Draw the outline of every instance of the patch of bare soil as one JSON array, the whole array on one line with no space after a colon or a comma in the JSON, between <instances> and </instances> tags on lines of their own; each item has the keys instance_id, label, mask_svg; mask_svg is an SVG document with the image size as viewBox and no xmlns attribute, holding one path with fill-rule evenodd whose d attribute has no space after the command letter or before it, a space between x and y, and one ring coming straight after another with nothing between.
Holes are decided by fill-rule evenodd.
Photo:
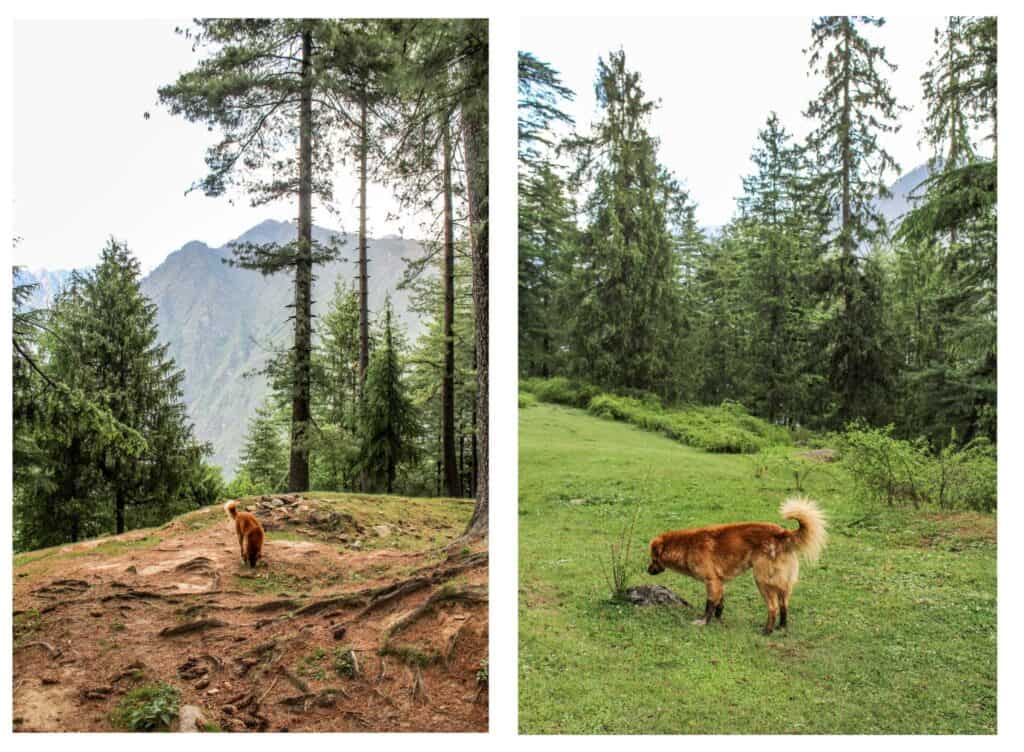
<instances>
[{"instance_id":1,"label":"patch of bare soil","mask_svg":"<svg viewBox=\"0 0 1024 752\"><path fill-rule=\"evenodd\" d=\"M182 705L197 705L206 721L228 731L487 731L487 687L479 675L488 653L487 552L477 546L450 551L353 550L344 543L368 534L358 520L310 497L280 496L249 500L246 505L268 529L310 535L310 540L267 539L261 564L254 571L242 563L230 520L198 529L178 524L167 525L157 546L97 554L94 542L68 548L73 555L15 577L14 729L26 731L111 731L111 712L129 689L161 680L179 688Z\"/></svg>"},{"instance_id":2,"label":"patch of bare soil","mask_svg":"<svg viewBox=\"0 0 1024 752\"><path fill-rule=\"evenodd\" d=\"M824 464L835 462L838 458L838 454L835 449L827 448L820 448L807 451L799 455L801 458Z\"/></svg>"}]
</instances>

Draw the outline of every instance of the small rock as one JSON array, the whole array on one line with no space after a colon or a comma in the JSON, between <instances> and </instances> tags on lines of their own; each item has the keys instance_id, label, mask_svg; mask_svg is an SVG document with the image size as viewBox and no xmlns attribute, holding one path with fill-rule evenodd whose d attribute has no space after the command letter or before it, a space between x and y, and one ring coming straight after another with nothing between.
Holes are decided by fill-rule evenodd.
<instances>
[{"instance_id":1,"label":"small rock","mask_svg":"<svg viewBox=\"0 0 1024 752\"><path fill-rule=\"evenodd\" d=\"M208 687L210 683L209 677L205 677L201 679L194 685L195 689L200 690L204 689Z\"/></svg>"},{"instance_id":2,"label":"small rock","mask_svg":"<svg viewBox=\"0 0 1024 752\"><path fill-rule=\"evenodd\" d=\"M372 528L377 535L382 538L390 537L391 533L391 529L389 525L383 524L375 525Z\"/></svg>"},{"instance_id":3,"label":"small rock","mask_svg":"<svg viewBox=\"0 0 1024 752\"><path fill-rule=\"evenodd\" d=\"M207 690L206 694L210 696L212 696L218 694L220 690L216 688L212 688Z\"/></svg>"},{"instance_id":4,"label":"small rock","mask_svg":"<svg viewBox=\"0 0 1024 752\"><path fill-rule=\"evenodd\" d=\"M179 710L178 731L183 732L195 732L200 730L204 727L205 721L200 707L193 705L182 705Z\"/></svg>"},{"instance_id":5,"label":"small rock","mask_svg":"<svg viewBox=\"0 0 1024 752\"><path fill-rule=\"evenodd\" d=\"M658 585L642 585L628 588L623 595L630 603L641 606L654 605L672 605L692 608L691 604L666 587Z\"/></svg>"}]
</instances>

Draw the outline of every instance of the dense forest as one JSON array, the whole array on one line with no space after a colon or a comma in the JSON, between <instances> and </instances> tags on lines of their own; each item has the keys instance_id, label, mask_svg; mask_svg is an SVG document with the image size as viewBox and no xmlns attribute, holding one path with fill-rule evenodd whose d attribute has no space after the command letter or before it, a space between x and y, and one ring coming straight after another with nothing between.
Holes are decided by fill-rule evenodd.
<instances>
[{"instance_id":1,"label":"dense forest","mask_svg":"<svg viewBox=\"0 0 1024 752\"><path fill-rule=\"evenodd\" d=\"M236 244L230 263L265 274L286 274L294 283L294 301L279 315L293 329L289 347L270 354L265 367L272 390L256 415L235 417L250 425L238 474L229 482L207 460L211 449L196 440L182 400L182 375L158 338L155 307L140 291L140 266L125 244L111 240L90 272L75 273L46 310L26 306L33 289L15 277L13 337L15 549L25 550L153 524L226 495L311 490L477 497L467 535L487 534L488 37L486 20L201 19L178 31L201 57L194 68L158 89L159 103L173 114L207 126L219 139L206 153L207 172L189 188L211 196L243 197L257 207L285 199L297 208L296 238L287 244ZM405 283L415 289L418 309L430 322L424 335L410 344L390 308L368 310L373 258L367 243L367 184L390 186L401 207L422 219L423 258L409 259ZM359 225L356 281L337 285L327 314L316 320L312 314L312 284L319 266L340 256L342 248L313 239L313 207L333 215L335 167L351 168L358 182Z\"/></svg>"},{"instance_id":2,"label":"dense forest","mask_svg":"<svg viewBox=\"0 0 1024 752\"><path fill-rule=\"evenodd\" d=\"M886 134L897 129L902 110L886 79L895 68L871 37L884 18L823 17L812 22L806 57L821 92L804 108L808 137L799 142L773 112L769 113L751 149L752 166L730 223L711 233L697 227L694 199L659 160L659 144L648 123L656 104L620 49L600 59L595 78L597 114L589 132L579 132L564 108L574 95L553 68L526 51L519 54L519 345L521 377L567 377L623 396L652 397L666 405L713 405L736 401L758 416L796 433L866 426L938 451L995 443L996 435L996 328L997 124L996 19L988 17L952 17L934 34L934 50L921 84L927 115L921 142L931 154L925 179L914 188L910 210L898 221L887 224L876 203L902 169L885 149Z\"/></svg>"}]
</instances>

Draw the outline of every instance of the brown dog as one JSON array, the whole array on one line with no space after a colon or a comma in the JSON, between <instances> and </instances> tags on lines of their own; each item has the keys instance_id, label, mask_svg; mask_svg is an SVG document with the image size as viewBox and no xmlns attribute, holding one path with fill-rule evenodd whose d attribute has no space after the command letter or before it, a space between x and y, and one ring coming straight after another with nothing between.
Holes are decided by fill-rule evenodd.
<instances>
[{"instance_id":1,"label":"brown dog","mask_svg":"<svg viewBox=\"0 0 1024 752\"><path fill-rule=\"evenodd\" d=\"M250 513L237 510L238 501L232 500L225 505L225 510L234 521L239 542L242 560L254 568L261 555L264 536L264 531L256 517Z\"/></svg>"},{"instance_id":2,"label":"brown dog","mask_svg":"<svg viewBox=\"0 0 1024 752\"><path fill-rule=\"evenodd\" d=\"M712 617L721 618L724 607L723 584L751 568L759 590L767 605L768 617L763 632L768 635L773 631L777 614L780 628L786 627L789 598L800 574L798 556L808 561L816 561L826 542L825 518L814 502L808 499L796 498L785 501L779 510L782 518L796 520L800 526L794 531L773 523L740 523L717 525L664 533L651 540L649 574L657 575L667 568L705 582L707 598L704 616L693 623L707 625Z\"/></svg>"}]
</instances>

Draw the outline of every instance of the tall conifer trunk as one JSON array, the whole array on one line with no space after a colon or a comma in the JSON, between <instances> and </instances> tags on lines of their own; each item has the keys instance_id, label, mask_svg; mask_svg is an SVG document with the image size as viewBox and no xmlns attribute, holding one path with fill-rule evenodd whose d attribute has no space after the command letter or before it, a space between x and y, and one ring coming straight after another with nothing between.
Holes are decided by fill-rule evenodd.
<instances>
[{"instance_id":1,"label":"tall conifer trunk","mask_svg":"<svg viewBox=\"0 0 1024 752\"><path fill-rule=\"evenodd\" d=\"M463 113L463 142L466 166L469 219L473 266L473 298L475 321L475 364L477 376L477 397L473 417L474 429L473 454L475 507L466 531L467 535L486 535L488 528L489 500L489 415L488 411L489 379L489 251L487 131L487 109L464 108Z\"/></svg>"},{"instance_id":2,"label":"tall conifer trunk","mask_svg":"<svg viewBox=\"0 0 1024 752\"><path fill-rule=\"evenodd\" d=\"M368 134L368 109L365 91L361 101L359 154L360 170L359 263L359 288L360 298L359 321L360 352L359 369L359 388L361 394L364 388L369 359L368 316L367 219L367 174Z\"/></svg>"},{"instance_id":3,"label":"tall conifer trunk","mask_svg":"<svg viewBox=\"0 0 1024 752\"><path fill-rule=\"evenodd\" d=\"M445 493L451 497L461 496L454 436L454 228L452 201L452 153L450 115L446 114L443 123L443 186L444 216L443 267L442 271L444 300L443 329L444 351L442 381L442 459Z\"/></svg>"},{"instance_id":4,"label":"tall conifer trunk","mask_svg":"<svg viewBox=\"0 0 1024 752\"><path fill-rule=\"evenodd\" d=\"M310 417L311 302L312 270L312 72L311 64L312 48L312 34L308 29L302 32L302 49L300 113L298 241L295 285L294 354L292 396L292 429L289 474L289 492L309 490L309 465L308 428Z\"/></svg>"}]
</instances>

